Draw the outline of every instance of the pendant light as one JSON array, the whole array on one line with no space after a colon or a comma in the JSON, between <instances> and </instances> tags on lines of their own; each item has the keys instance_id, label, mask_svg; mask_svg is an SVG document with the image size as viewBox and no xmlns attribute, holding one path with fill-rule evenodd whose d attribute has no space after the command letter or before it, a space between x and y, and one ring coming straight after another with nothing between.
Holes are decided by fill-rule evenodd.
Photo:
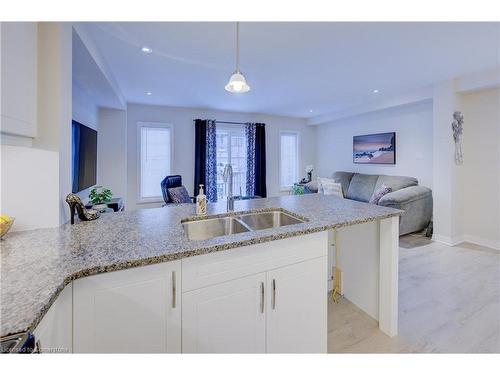
<instances>
[{"instance_id":1,"label":"pendant light","mask_svg":"<svg viewBox=\"0 0 500 375\"><path fill-rule=\"evenodd\" d=\"M232 93L244 93L250 91L250 87L247 83L245 78L239 69L239 21L236 24L236 69L229 79L229 81L225 87L225 90Z\"/></svg>"}]
</instances>

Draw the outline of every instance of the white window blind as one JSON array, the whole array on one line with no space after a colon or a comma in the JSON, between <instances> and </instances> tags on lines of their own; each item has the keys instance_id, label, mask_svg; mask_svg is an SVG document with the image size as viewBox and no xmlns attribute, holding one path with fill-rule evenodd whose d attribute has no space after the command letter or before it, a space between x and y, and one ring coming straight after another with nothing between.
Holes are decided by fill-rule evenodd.
<instances>
[{"instance_id":1,"label":"white window blind","mask_svg":"<svg viewBox=\"0 0 500 375\"><path fill-rule=\"evenodd\" d=\"M280 185L282 189L288 189L296 182L298 182L298 133L292 132L282 132L280 135Z\"/></svg>"},{"instance_id":2,"label":"white window blind","mask_svg":"<svg viewBox=\"0 0 500 375\"><path fill-rule=\"evenodd\" d=\"M171 173L172 137L172 132L170 127L166 126L140 126L140 199L157 198L162 196L160 184L163 179Z\"/></svg>"}]
</instances>

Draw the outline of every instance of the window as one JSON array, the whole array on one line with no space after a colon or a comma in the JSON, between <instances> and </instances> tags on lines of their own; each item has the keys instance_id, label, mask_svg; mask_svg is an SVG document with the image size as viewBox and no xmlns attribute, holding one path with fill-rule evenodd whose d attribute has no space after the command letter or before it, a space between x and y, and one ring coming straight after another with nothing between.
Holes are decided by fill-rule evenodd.
<instances>
[{"instance_id":1,"label":"window","mask_svg":"<svg viewBox=\"0 0 500 375\"><path fill-rule=\"evenodd\" d=\"M296 132L280 132L280 186L282 190L289 189L296 182L298 182L298 142L299 134Z\"/></svg>"},{"instance_id":2,"label":"window","mask_svg":"<svg viewBox=\"0 0 500 375\"><path fill-rule=\"evenodd\" d=\"M168 175L171 174L172 158L172 146L173 130L169 125L165 124L139 123L138 129L139 145L139 175L140 179L139 190L139 197L140 201L156 201L162 197L160 182Z\"/></svg>"},{"instance_id":3,"label":"window","mask_svg":"<svg viewBox=\"0 0 500 375\"><path fill-rule=\"evenodd\" d=\"M231 125L231 127L217 127L216 132L217 162L217 189L218 199L226 198L227 194L223 178L224 165L231 164L233 169L233 195L246 195L247 150L247 145L244 126Z\"/></svg>"}]
</instances>

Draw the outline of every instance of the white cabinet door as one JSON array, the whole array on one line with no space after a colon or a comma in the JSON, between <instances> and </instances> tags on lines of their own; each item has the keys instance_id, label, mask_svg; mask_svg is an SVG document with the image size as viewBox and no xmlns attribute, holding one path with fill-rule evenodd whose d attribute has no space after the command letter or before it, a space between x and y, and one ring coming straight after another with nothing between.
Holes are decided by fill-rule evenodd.
<instances>
[{"instance_id":1,"label":"white cabinet door","mask_svg":"<svg viewBox=\"0 0 500 375\"><path fill-rule=\"evenodd\" d=\"M2 22L0 26L1 30L1 68L0 79L2 92L0 110L2 126L1 132L23 136L36 137L37 97L37 22Z\"/></svg>"},{"instance_id":2,"label":"white cabinet door","mask_svg":"<svg viewBox=\"0 0 500 375\"><path fill-rule=\"evenodd\" d=\"M80 279L74 281L74 352L115 353L153 353L180 352L181 334L180 276L181 265L180 261L176 261L96 275Z\"/></svg>"},{"instance_id":3,"label":"white cabinet door","mask_svg":"<svg viewBox=\"0 0 500 375\"><path fill-rule=\"evenodd\" d=\"M261 273L183 293L182 299L183 311L182 320L183 324L182 331L182 351L192 353L265 353L265 273Z\"/></svg>"},{"instance_id":4,"label":"white cabinet door","mask_svg":"<svg viewBox=\"0 0 500 375\"><path fill-rule=\"evenodd\" d=\"M266 305L267 329L267 353L326 353L327 347L327 260L325 256L315 259L276 269L267 272L267 301Z\"/></svg>"},{"instance_id":5,"label":"white cabinet door","mask_svg":"<svg viewBox=\"0 0 500 375\"><path fill-rule=\"evenodd\" d=\"M68 284L62 291L34 330L35 341L38 349L41 353L49 353L53 354L62 353L72 353L72 285Z\"/></svg>"}]
</instances>

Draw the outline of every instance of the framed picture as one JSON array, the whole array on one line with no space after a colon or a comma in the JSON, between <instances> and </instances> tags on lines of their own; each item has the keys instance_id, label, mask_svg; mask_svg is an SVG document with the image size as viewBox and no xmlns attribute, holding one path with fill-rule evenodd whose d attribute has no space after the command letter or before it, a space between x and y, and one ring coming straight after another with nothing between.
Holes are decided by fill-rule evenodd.
<instances>
[{"instance_id":1,"label":"framed picture","mask_svg":"<svg viewBox=\"0 0 500 375\"><path fill-rule=\"evenodd\" d=\"M396 164L396 132L385 133L355 136L353 138L353 162L357 164Z\"/></svg>"}]
</instances>

